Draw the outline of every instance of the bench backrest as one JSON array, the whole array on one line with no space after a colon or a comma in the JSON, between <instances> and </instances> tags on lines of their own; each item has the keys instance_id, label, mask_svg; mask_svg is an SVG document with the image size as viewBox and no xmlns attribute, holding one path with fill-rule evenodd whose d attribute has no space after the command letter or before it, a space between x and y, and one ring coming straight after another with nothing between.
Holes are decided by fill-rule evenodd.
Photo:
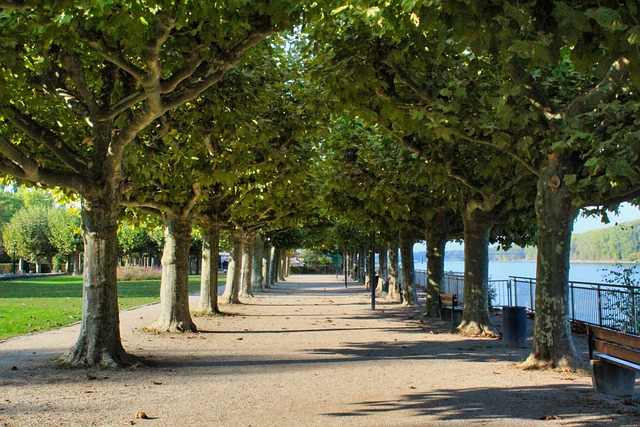
<instances>
[{"instance_id":1,"label":"bench backrest","mask_svg":"<svg viewBox=\"0 0 640 427\"><path fill-rule=\"evenodd\" d=\"M593 360L593 353L597 352L605 354L636 364L640 365L640 337L589 325L587 328L589 347L589 357Z\"/></svg>"},{"instance_id":2,"label":"bench backrest","mask_svg":"<svg viewBox=\"0 0 640 427\"><path fill-rule=\"evenodd\" d=\"M440 299L440 303L441 307L456 307L457 305L457 295L455 294L441 294L439 295Z\"/></svg>"}]
</instances>

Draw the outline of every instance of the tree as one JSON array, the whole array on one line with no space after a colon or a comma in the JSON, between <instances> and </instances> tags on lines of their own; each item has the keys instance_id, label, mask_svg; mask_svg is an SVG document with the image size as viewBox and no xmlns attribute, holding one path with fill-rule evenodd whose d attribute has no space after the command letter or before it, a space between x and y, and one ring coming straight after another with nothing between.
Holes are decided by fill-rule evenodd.
<instances>
[{"instance_id":1,"label":"tree","mask_svg":"<svg viewBox=\"0 0 640 427\"><path fill-rule=\"evenodd\" d=\"M3 240L7 251L36 264L36 273L41 273L41 265L43 260L49 259L54 255L55 251L50 239L49 213L49 209L45 207L35 205L23 209L17 212L3 229Z\"/></svg>"},{"instance_id":2,"label":"tree","mask_svg":"<svg viewBox=\"0 0 640 427\"><path fill-rule=\"evenodd\" d=\"M76 275L80 274L80 262L79 255L83 249L83 244L81 230L81 220L79 212L77 208L70 208L60 207L49 211L48 221L49 225L49 237L52 245L58 253L73 259L74 268L72 272ZM67 273L71 273L70 268L70 264L68 262Z\"/></svg>"},{"instance_id":3,"label":"tree","mask_svg":"<svg viewBox=\"0 0 640 427\"><path fill-rule=\"evenodd\" d=\"M65 364L76 366L121 366L138 362L125 352L120 340L116 286L118 204L128 185L122 160L125 150L143 129L170 110L197 96L221 80L248 50L278 30L286 27L298 17L298 6L294 3L257 2L239 7L225 3L174 4L118 3L106 8L102 3L90 4L58 1L44 7L33 8L29 4L17 3L15 8L5 9L0 40L3 67L0 76L2 105L0 127L0 171L17 179L75 191L83 198L82 211L85 246L85 272L82 325L78 341L63 359Z\"/></svg>"}]
</instances>

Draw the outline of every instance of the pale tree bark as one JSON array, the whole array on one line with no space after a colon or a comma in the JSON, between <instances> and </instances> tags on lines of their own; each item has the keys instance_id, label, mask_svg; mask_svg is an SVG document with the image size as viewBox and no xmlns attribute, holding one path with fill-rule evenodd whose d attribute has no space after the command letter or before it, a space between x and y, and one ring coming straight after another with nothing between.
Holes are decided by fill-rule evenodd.
<instances>
[{"instance_id":1,"label":"pale tree bark","mask_svg":"<svg viewBox=\"0 0 640 427\"><path fill-rule=\"evenodd\" d=\"M361 247L358 256L358 258L357 267L358 265L357 274L358 283L365 284L366 259L366 255L367 251L365 247Z\"/></svg>"},{"instance_id":2,"label":"pale tree bark","mask_svg":"<svg viewBox=\"0 0 640 427\"><path fill-rule=\"evenodd\" d=\"M202 235L203 244L202 247L202 269L201 276L200 297L197 311L202 314L220 314L218 303L218 280L219 258L219 229L216 224L208 223L202 223L203 230Z\"/></svg>"},{"instance_id":3,"label":"pale tree bark","mask_svg":"<svg viewBox=\"0 0 640 427\"><path fill-rule=\"evenodd\" d=\"M440 317L440 307L439 296L442 292L442 285L444 281L444 271L445 247L447 242L446 221L446 213L442 212L438 212L425 228L425 235L427 250L426 256L427 260L427 275L426 298L426 305L425 316L436 317Z\"/></svg>"},{"instance_id":4,"label":"pale tree bark","mask_svg":"<svg viewBox=\"0 0 640 427\"><path fill-rule=\"evenodd\" d=\"M564 176L573 172L571 157L567 154L551 154L541 169L538 180L536 202L536 211L538 226L536 286L535 299L535 322L532 353L520 366L524 368L546 368L575 369L576 352L570 331L568 288L570 257L570 244L573 222L579 212L572 204L572 196L563 183Z\"/></svg>"},{"instance_id":5,"label":"pale tree bark","mask_svg":"<svg viewBox=\"0 0 640 427\"><path fill-rule=\"evenodd\" d=\"M278 279L279 261L279 250L275 246L271 246L270 261L269 287L274 287Z\"/></svg>"},{"instance_id":6,"label":"pale tree bark","mask_svg":"<svg viewBox=\"0 0 640 427\"><path fill-rule=\"evenodd\" d=\"M242 275L240 295L243 297L253 297L252 282L252 275L254 240L254 236L246 231L243 235L242 248Z\"/></svg>"},{"instance_id":7,"label":"pale tree bark","mask_svg":"<svg viewBox=\"0 0 640 427\"><path fill-rule=\"evenodd\" d=\"M262 254L263 252L262 261L262 268L263 286L265 289L271 287L270 277L271 275L271 261L272 247L268 240L265 239Z\"/></svg>"},{"instance_id":8,"label":"pale tree bark","mask_svg":"<svg viewBox=\"0 0 640 427\"><path fill-rule=\"evenodd\" d=\"M388 260L389 266L389 290L387 298L393 301L401 302L400 285L399 287L400 282L398 276L399 267L398 250L399 250L397 242L391 242Z\"/></svg>"},{"instance_id":9,"label":"pale tree bark","mask_svg":"<svg viewBox=\"0 0 640 427\"><path fill-rule=\"evenodd\" d=\"M286 259L286 249L279 249L278 260L278 271L277 269L278 277L278 281L285 281Z\"/></svg>"},{"instance_id":10,"label":"pale tree bark","mask_svg":"<svg viewBox=\"0 0 640 427\"><path fill-rule=\"evenodd\" d=\"M237 230L232 231L232 248L229 265L228 266L227 279L224 293L220 298L220 302L227 304L240 304L239 295L239 290L240 284L242 259L241 255L242 247L242 238L241 233Z\"/></svg>"},{"instance_id":11,"label":"pale tree bark","mask_svg":"<svg viewBox=\"0 0 640 427\"><path fill-rule=\"evenodd\" d=\"M403 306L414 306L418 304L417 295L417 290L414 283L414 264L413 249L414 241L413 232L406 230L402 230L400 233L400 254L402 262L402 284Z\"/></svg>"},{"instance_id":12,"label":"pale tree bark","mask_svg":"<svg viewBox=\"0 0 640 427\"><path fill-rule=\"evenodd\" d=\"M383 293L383 287L384 283L387 278L388 274L387 269L387 244L382 244L379 249L379 279L377 285L376 292Z\"/></svg>"},{"instance_id":13,"label":"pale tree bark","mask_svg":"<svg viewBox=\"0 0 640 427\"><path fill-rule=\"evenodd\" d=\"M164 213L163 217L164 223L164 244L162 260L162 275L160 297L160 314L155 323L147 329L160 332L195 332L197 329L191 318L189 307L189 292L188 288L189 270L189 250L191 243L192 220L191 219Z\"/></svg>"},{"instance_id":14,"label":"pale tree bark","mask_svg":"<svg viewBox=\"0 0 640 427\"><path fill-rule=\"evenodd\" d=\"M89 367L116 367L136 364L139 359L126 353L121 343L119 324L119 313L117 293L117 256L118 252L117 229L117 203L103 199L93 200L83 199L82 226L86 261L83 282L83 306L80 332L76 343L59 361L66 366Z\"/></svg>"},{"instance_id":15,"label":"pale tree bark","mask_svg":"<svg viewBox=\"0 0 640 427\"><path fill-rule=\"evenodd\" d=\"M263 251L265 243L263 237L259 235L255 235L253 242L253 258L251 274L251 288L253 292L263 292L263 263L262 265L263 257Z\"/></svg>"},{"instance_id":16,"label":"pale tree bark","mask_svg":"<svg viewBox=\"0 0 640 427\"><path fill-rule=\"evenodd\" d=\"M499 337L500 333L490 320L488 298L488 250L490 233L493 226L492 213L484 211L474 206L474 203L468 203L463 212L464 234L464 257L465 261L464 284L464 306L462 322L457 328L460 333L467 336L478 336Z\"/></svg>"}]
</instances>

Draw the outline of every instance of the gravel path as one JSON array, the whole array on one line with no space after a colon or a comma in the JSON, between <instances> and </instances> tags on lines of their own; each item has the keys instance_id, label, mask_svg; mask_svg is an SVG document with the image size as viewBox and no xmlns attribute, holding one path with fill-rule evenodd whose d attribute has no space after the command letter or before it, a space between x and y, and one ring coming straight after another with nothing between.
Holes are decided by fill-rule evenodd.
<instances>
[{"instance_id":1,"label":"gravel path","mask_svg":"<svg viewBox=\"0 0 640 427\"><path fill-rule=\"evenodd\" d=\"M369 296L361 286L351 283L348 289L333 276L291 276L277 287L237 305L220 307L232 316L194 318L200 333L178 335L145 333L142 328L152 323L160 311L157 304L121 312L121 328L125 349L150 361L149 367L123 370L61 370L51 367L51 361L74 344L80 325L16 338L0 343L0 427L13 426L346 426L640 426L640 405L637 400L614 399L593 393L589 376L585 372L521 371L514 364L527 356L530 349L508 349L498 340L464 338L449 332L451 326L441 321L421 318L417 312L380 299L374 312L370 310ZM584 354L584 339L578 337L577 344Z\"/></svg>"}]
</instances>

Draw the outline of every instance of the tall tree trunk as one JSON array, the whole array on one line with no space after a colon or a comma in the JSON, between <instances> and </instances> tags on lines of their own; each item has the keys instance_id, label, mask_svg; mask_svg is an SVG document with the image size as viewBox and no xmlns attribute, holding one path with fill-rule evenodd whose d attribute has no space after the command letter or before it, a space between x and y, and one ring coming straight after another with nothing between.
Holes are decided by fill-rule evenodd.
<instances>
[{"instance_id":1,"label":"tall tree trunk","mask_svg":"<svg viewBox=\"0 0 640 427\"><path fill-rule=\"evenodd\" d=\"M74 268L73 274L77 276L81 274L82 274L80 263L81 258L81 254L78 252L76 253L74 253L74 265L73 270Z\"/></svg>"},{"instance_id":2,"label":"tall tree trunk","mask_svg":"<svg viewBox=\"0 0 640 427\"><path fill-rule=\"evenodd\" d=\"M242 278L240 295L244 297L253 297L252 282L253 253L254 245L254 236L249 233L244 233L242 245Z\"/></svg>"},{"instance_id":3,"label":"tall tree trunk","mask_svg":"<svg viewBox=\"0 0 640 427\"><path fill-rule=\"evenodd\" d=\"M436 317L440 316L440 309L439 296L442 292L442 285L444 281L444 269L445 249L447 241L446 224L446 213L438 212L431 222L426 226L425 233L427 251L426 255L427 263L426 304L425 316Z\"/></svg>"},{"instance_id":4,"label":"tall tree trunk","mask_svg":"<svg viewBox=\"0 0 640 427\"><path fill-rule=\"evenodd\" d=\"M270 265L269 286L273 288L278 280L279 268L280 261L279 263L279 256L280 252L278 248L274 246L271 247Z\"/></svg>"},{"instance_id":5,"label":"tall tree trunk","mask_svg":"<svg viewBox=\"0 0 640 427\"><path fill-rule=\"evenodd\" d=\"M161 332L193 332L197 329L191 318L189 307L189 292L188 288L189 270L189 251L191 244L191 237L192 223L191 219L186 219L164 213L163 217L164 223L164 244L162 260L162 273L160 299L160 315L154 324L149 327L150 330Z\"/></svg>"},{"instance_id":6,"label":"tall tree trunk","mask_svg":"<svg viewBox=\"0 0 640 427\"><path fill-rule=\"evenodd\" d=\"M400 233L400 254L402 262L402 284L403 306L413 306L418 304L417 297L417 290L414 283L414 263L413 250L414 240L412 232L403 229Z\"/></svg>"},{"instance_id":7,"label":"tall tree trunk","mask_svg":"<svg viewBox=\"0 0 640 427\"><path fill-rule=\"evenodd\" d=\"M239 290L240 284L242 259L241 255L242 247L242 237L240 231L234 230L231 237L232 241L232 248L230 256L230 261L228 267L225 290L221 298L221 302L228 304L240 304L239 295Z\"/></svg>"},{"instance_id":8,"label":"tall tree trunk","mask_svg":"<svg viewBox=\"0 0 640 427\"><path fill-rule=\"evenodd\" d=\"M256 235L253 240L253 254L252 252L253 259L251 273L251 288L253 292L263 292L263 251L265 242L262 236Z\"/></svg>"},{"instance_id":9,"label":"tall tree trunk","mask_svg":"<svg viewBox=\"0 0 640 427\"><path fill-rule=\"evenodd\" d=\"M278 261L278 281L285 281L286 259L286 249L279 249Z\"/></svg>"},{"instance_id":10,"label":"tall tree trunk","mask_svg":"<svg viewBox=\"0 0 640 427\"><path fill-rule=\"evenodd\" d=\"M525 368L541 368L548 367L564 369L574 369L576 353L571 334L569 315L568 282L570 259L570 242L573 224L578 211L572 204L572 197L563 184L563 179L566 174L574 173L570 157L566 155L552 154L544 164L538 179L536 202L536 211L538 226L537 261L535 301L535 322L532 353L521 366Z\"/></svg>"},{"instance_id":11,"label":"tall tree trunk","mask_svg":"<svg viewBox=\"0 0 640 427\"><path fill-rule=\"evenodd\" d=\"M389 256L389 289L388 298L394 301L401 302L401 292L400 294L398 275L399 267L398 250L399 250L398 246L397 241L391 243L390 247Z\"/></svg>"},{"instance_id":12,"label":"tall tree trunk","mask_svg":"<svg viewBox=\"0 0 640 427\"><path fill-rule=\"evenodd\" d=\"M363 284L365 283L366 261L366 255L367 251L365 247L361 247L358 256L358 279L359 283Z\"/></svg>"},{"instance_id":13,"label":"tall tree trunk","mask_svg":"<svg viewBox=\"0 0 640 427\"><path fill-rule=\"evenodd\" d=\"M379 278L376 290L378 292L383 292L384 284L385 280L387 280L388 273L387 272L387 247L386 243L379 246Z\"/></svg>"},{"instance_id":14,"label":"tall tree trunk","mask_svg":"<svg viewBox=\"0 0 640 427\"><path fill-rule=\"evenodd\" d=\"M217 224L204 223L202 235L202 267L200 293L200 297L198 307L198 311L203 314L219 314L220 312L218 305L218 280L219 258L219 230Z\"/></svg>"},{"instance_id":15,"label":"tall tree trunk","mask_svg":"<svg viewBox=\"0 0 640 427\"><path fill-rule=\"evenodd\" d=\"M464 258L465 262L464 275L464 306L462 323L458 326L458 330L461 334L469 336L478 336L499 337L500 333L490 320L488 298L488 253L489 237L493 224L491 212L486 212L468 203L463 212L464 234Z\"/></svg>"},{"instance_id":16,"label":"tall tree trunk","mask_svg":"<svg viewBox=\"0 0 640 427\"><path fill-rule=\"evenodd\" d=\"M85 261L83 283L83 302L81 326L79 336L75 344L61 359L62 365L80 367L120 367L139 363L135 357L126 353L121 343L117 289L117 263L118 251L117 228L117 202L107 200L91 200L83 199L82 212L82 225L85 253Z\"/></svg>"},{"instance_id":17,"label":"tall tree trunk","mask_svg":"<svg viewBox=\"0 0 640 427\"><path fill-rule=\"evenodd\" d=\"M265 239L264 243L263 252L262 262L262 266L263 288L271 288L270 276L271 278L271 265L272 247L268 240Z\"/></svg>"}]
</instances>

